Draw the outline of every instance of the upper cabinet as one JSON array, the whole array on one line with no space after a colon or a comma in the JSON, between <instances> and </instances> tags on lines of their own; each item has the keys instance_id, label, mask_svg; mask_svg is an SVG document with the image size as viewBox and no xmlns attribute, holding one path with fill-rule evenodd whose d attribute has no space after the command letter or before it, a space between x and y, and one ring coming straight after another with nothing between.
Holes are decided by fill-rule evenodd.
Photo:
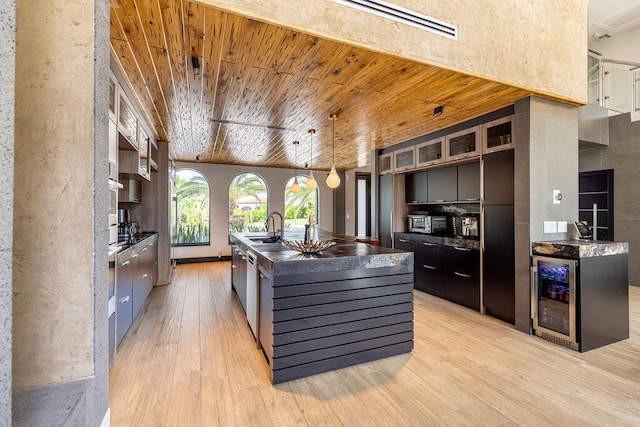
<instances>
[{"instance_id":1,"label":"upper cabinet","mask_svg":"<svg viewBox=\"0 0 640 427\"><path fill-rule=\"evenodd\" d=\"M388 154L384 154L379 156L378 158L379 174L382 175L390 173L394 172L393 171L393 155L394 154L390 153Z\"/></svg>"},{"instance_id":2,"label":"upper cabinet","mask_svg":"<svg viewBox=\"0 0 640 427\"><path fill-rule=\"evenodd\" d=\"M138 119L134 109L128 98L123 91L120 91L119 102L118 132L131 144L134 149L138 149L138 141L137 137L138 127Z\"/></svg>"},{"instance_id":3,"label":"upper cabinet","mask_svg":"<svg viewBox=\"0 0 640 427\"><path fill-rule=\"evenodd\" d=\"M150 172L150 155L151 147L150 138L142 125L139 128L139 175L149 180Z\"/></svg>"},{"instance_id":4,"label":"upper cabinet","mask_svg":"<svg viewBox=\"0 0 640 427\"><path fill-rule=\"evenodd\" d=\"M479 156L481 151L480 134L480 126L476 126L446 136L445 140L446 150L446 161L452 161Z\"/></svg>"},{"instance_id":5,"label":"upper cabinet","mask_svg":"<svg viewBox=\"0 0 640 427\"><path fill-rule=\"evenodd\" d=\"M416 154L416 167L420 168L429 166L444 162L445 160L444 151L445 137L439 138L422 143L415 146Z\"/></svg>"},{"instance_id":6,"label":"upper cabinet","mask_svg":"<svg viewBox=\"0 0 640 427\"><path fill-rule=\"evenodd\" d=\"M408 170L415 169L416 165L415 156L415 147L413 146L408 148L400 150L394 151L394 159L393 166L394 172L399 172Z\"/></svg>"},{"instance_id":7,"label":"upper cabinet","mask_svg":"<svg viewBox=\"0 0 640 427\"><path fill-rule=\"evenodd\" d=\"M485 154L508 149L513 148L514 142L512 135L512 126L513 116L508 116L482 125L483 154Z\"/></svg>"}]
</instances>

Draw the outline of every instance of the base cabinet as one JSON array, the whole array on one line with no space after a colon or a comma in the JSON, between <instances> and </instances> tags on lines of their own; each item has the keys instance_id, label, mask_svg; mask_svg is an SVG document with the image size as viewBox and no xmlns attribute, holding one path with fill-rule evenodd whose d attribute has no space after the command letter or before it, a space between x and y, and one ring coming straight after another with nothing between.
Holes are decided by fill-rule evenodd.
<instances>
[{"instance_id":1,"label":"base cabinet","mask_svg":"<svg viewBox=\"0 0 640 427\"><path fill-rule=\"evenodd\" d=\"M428 292L440 297L446 297L445 278L443 267L444 246L440 244L428 242L415 242L415 263L414 267L415 283L415 288L422 291Z\"/></svg>"},{"instance_id":2,"label":"base cabinet","mask_svg":"<svg viewBox=\"0 0 640 427\"><path fill-rule=\"evenodd\" d=\"M448 298L462 305L478 310L480 309L480 291L479 268L479 250L457 246L445 246L445 277L446 291Z\"/></svg>"},{"instance_id":3,"label":"base cabinet","mask_svg":"<svg viewBox=\"0 0 640 427\"><path fill-rule=\"evenodd\" d=\"M242 307L246 314L247 300L247 280L246 273L247 275L246 258L244 252L239 247L235 246L232 249L232 263L231 267L232 285L240 301Z\"/></svg>"},{"instance_id":4,"label":"base cabinet","mask_svg":"<svg viewBox=\"0 0 640 427\"><path fill-rule=\"evenodd\" d=\"M414 288L468 307L480 311L480 256L479 249L473 247L474 243L456 243L456 239L429 236L407 233L397 233L395 240L395 248L414 252Z\"/></svg>"}]
</instances>

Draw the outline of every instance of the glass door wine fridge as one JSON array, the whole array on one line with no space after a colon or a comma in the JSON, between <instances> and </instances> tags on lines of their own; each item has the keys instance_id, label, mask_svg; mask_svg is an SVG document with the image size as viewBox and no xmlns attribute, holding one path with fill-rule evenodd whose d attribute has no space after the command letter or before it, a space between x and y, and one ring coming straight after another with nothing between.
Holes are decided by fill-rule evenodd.
<instances>
[{"instance_id":1,"label":"glass door wine fridge","mask_svg":"<svg viewBox=\"0 0 640 427\"><path fill-rule=\"evenodd\" d=\"M532 263L532 287L531 292L533 329L536 335L575 350L579 350L579 345L576 334L577 329L576 318L576 278L577 260L538 256L534 256Z\"/></svg>"}]
</instances>

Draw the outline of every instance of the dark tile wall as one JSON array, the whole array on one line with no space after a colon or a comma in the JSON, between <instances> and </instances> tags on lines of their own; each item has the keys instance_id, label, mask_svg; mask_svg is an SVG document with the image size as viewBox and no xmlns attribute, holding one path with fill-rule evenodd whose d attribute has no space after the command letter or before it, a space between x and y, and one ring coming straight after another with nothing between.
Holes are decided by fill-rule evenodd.
<instances>
[{"instance_id":1,"label":"dark tile wall","mask_svg":"<svg viewBox=\"0 0 640 427\"><path fill-rule=\"evenodd\" d=\"M609 118L609 146L587 148L579 150L579 172L610 169L614 169L614 215L615 241L627 241L629 245L629 280L632 285L640 286L640 184L640 130L640 121L631 122L630 114L620 114Z\"/></svg>"}]
</instances>

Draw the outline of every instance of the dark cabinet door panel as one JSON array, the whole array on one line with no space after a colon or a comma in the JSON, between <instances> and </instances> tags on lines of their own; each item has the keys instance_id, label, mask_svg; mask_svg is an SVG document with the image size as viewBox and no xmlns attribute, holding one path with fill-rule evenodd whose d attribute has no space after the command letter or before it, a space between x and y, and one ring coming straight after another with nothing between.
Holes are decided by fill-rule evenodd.
<instances>
[{"instance_id":1,"label":"dark cabinet door panel","mask_svg":"<svg viewBox=\"0 0 640 427\"><path fill-rule=\"evenodd\" d=\"M394 248L400 250L414 252L415 250L415 242L411 240L399 238L396 238L395 241Z\"/></svg>"},{"instance_id":2,"label":"dark cabinet door panel","mask_svg":"<svg viewBox=\"0 0 640 427\"><path fill-rule=\"evenodd\" d=\"M478 276L474 277L466 273L456 272L447 272L446 279L446 291L452 301L479 311L480 303L480 294Z\"/></svg>"},{"instance_id":3,"label":"dark cabinet door panel","mask_svg":"<svg viewBox=\"0 0 640 427\"><path fill-rule=\"evenodd\" d=\"M480 163L472 163L458 166L457 170L458 175L457 180L458 189L457 187L458 200L461 201L480 200Z\"/></svg>"},{"instance_id":4,"label":"dark cabinet door panel","mask_svg":"<svg viewBox=\"0 0 640 427\"><path fill-rule=\"evenodd\" d=\"M484 155L483 158L484 164L483 168L484 172L484 201L485 205L510 205L514 204L514 153L512 149Z\"/></svg>"},{"instance_id":5,"label":"dark cabinet door panel","mask_svg":"<svg viewBox=\"0 0 640 427\"><path fill-rule=\"evenodd\" d=\"M414 269L415 285L415 289L430 293L437 296L445 298L447 297L445 287L445 280L444 273L442 269L433 265L427 264L415 264Z\"/></svg>"},{"instance_id":6,"label":"dark cabinet door panel","mask_svg":"<svg viewBox=\"0 0 640 427\"><path fill-rule=\"evenodd\" d=\"M388 247L392 247L392 234L391 213L393 209L393 174L387 174L379 176L379 216L378 220L379 226L379 242L380 246Z\"/></svg>"},{"instance_id":7,"label":"dark cabinet door panel","mask_svg":"<svg viewBox=\"0 0 640 427\"><path fill-rule=\"evenodd\" d=\"M457 188L457 166L428 171L427 175L428 197L428 201L432 202L445 201L458 201Z\"/></svg>"},{"instance_id":8,"label":"dark cabinet door panel","mask_svg":"<svg viewBox=\"0 0 640 427\"><path fill-rule=\"evenodd\" d=\"M439 244L426 242L419 242L415 242L415 252L414 259L416 264L427 264L442 268L443 264L443 260L444 246Z\"/></svg>"},{"instance_id":9,"label":"dark cabinet door panel","mask_svg":"<svg viewBox=\"0 0 640 427\"><path fill-rule=\"evenodd\" d=\"M514 223L514 207L510 205L484 207L484 228L485 232L484 259L484 269L483 296L484 304L487 314L513 324L515 323L515 288Z\"/></svg>"}]
</instances>

